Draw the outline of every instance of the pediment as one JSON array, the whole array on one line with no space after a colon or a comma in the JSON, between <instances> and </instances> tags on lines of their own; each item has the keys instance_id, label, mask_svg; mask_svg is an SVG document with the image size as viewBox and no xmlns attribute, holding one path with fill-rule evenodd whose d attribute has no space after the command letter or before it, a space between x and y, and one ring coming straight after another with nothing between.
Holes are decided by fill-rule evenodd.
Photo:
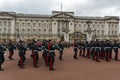
<instances>
[{"instance_id":1,"label":"pediment","mask_svg":"<svg viewBox=\"0 0 120 80\"><path fill-rule=\"evenodd\" d=\"M0 16L4 16L11 17L15 17L16 14L13 12L0 12Z\"/></svg>"},{"instance_id":2,"label":"pediment","mask_svg":"<svg viewBox=\"0 0 120 80\"><path fill-rule=\"evenodd\" d=\"M105 20L119 20L119 17L105 17Z\"/></svg>"},{"instance_id":3,"label":"pediment","mask_svg":"<svg viewBox=\"0 0 120 80\"><path fill-rule=\"evenodd\" d=\"M75 19L75 17L66 13L61 13L54 15L50 18L60 18L71 19Z\"/></svg>"}]
</instances>

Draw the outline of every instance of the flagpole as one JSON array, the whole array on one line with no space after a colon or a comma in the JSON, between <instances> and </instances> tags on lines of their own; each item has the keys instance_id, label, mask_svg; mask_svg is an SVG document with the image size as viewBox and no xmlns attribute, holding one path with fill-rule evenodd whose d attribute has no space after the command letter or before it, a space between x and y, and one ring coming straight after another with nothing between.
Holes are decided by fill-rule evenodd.
<instances>
[{"instance_id":1,"label":"flagpole","mask_svg":"<svg viewBox=\"0 0 120 80\"><path fill-rule=\"evenodd\" d=\"M63 6L61 1L61 13L62 11L62 7L63 9L62 5Z\"/></svg>"}]
</instances>

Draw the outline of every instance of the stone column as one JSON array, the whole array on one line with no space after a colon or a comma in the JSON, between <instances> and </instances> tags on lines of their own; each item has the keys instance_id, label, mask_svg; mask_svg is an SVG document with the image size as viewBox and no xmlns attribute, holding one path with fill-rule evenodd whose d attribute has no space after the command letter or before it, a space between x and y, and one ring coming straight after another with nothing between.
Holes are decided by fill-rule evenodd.
<instances>
[{"instance_id":1,"label":"stone column","mask_svg":"<svg viewBox=\"0 0 120 80\"><path fill-rule=\"evenodd\" d=\"M92 34L88 34L87 32L86 36L87 34L87 41L91 41L92 39Z\"/></svg>"},{"instance_id":2,"label":"stone column","mask_svg":"<svg viewBox=\"0 0 120 80\"><path fill-rule=\"evenodd\" d=\"M69 33L64 32L64 40L67 42L69 42Z\"/></svg>"}]
</instances>

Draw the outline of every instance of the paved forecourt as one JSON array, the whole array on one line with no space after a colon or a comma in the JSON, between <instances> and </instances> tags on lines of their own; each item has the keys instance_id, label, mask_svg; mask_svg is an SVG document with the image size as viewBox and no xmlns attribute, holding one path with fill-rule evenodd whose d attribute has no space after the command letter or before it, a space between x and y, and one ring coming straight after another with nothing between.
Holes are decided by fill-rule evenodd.
<instances>
[{"instance_id":1,"label":"paved forecourt","mask_svg":"<svg viewBox=\"0 0 120 80\"><path fill-rule=\"evenodd\" d=\"M33 66L33 62L31 58L30 57L31 52L29 51L27 51L27 57L25 65L25 69L20 69L17 65L18 59L19 61L18 51L15 51L15 53L13 57L16 60L12 60L12 61L7 58L8 56L8 51L6 51L6 56L5 54L6 59L5 64L4 62L3 66L5 70L6 71L1 71L0 74L0 80L33 80L120 80L120 61L117 61L113 60L110 62L103 61L99 63L94 61L91 59L84 58L80 57L79 58L78 60L73 59L73 48L68 48L70 49L65 49L64 52L63 57L63 61L60 61L58 58L59 53L60 52L56 51L56 58L55 63L54 65L56 70L54 71L49 71L49 68L44 66L46 65L45 64L42 57L42 52L39 53L39 58L40 56L39 63L40 68L34 68ZM119 60L120 58L120 53L119 55Z\"/></svg>"}]
</instances>

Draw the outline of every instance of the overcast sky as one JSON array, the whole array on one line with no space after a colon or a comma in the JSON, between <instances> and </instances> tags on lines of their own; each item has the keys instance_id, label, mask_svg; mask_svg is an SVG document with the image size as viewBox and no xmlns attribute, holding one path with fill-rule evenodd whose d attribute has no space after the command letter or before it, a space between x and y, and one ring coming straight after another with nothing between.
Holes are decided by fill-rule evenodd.
<instances>
[{"instance_id":1,"label":"overcast sky","mask_svg":"<svg viewBox=\"0 0 120 80\"><path fill-rule=\"evenodd\" d=\"M51 14L51 11L60 11L61 9L61 3L62 1L63 11L71 11L75 12L75 15L84 16L119 16L120 14L120 0L0 0L0 11L10 11L20 13L24 13L41 14Z\"/></svg>"}]
</instances>

